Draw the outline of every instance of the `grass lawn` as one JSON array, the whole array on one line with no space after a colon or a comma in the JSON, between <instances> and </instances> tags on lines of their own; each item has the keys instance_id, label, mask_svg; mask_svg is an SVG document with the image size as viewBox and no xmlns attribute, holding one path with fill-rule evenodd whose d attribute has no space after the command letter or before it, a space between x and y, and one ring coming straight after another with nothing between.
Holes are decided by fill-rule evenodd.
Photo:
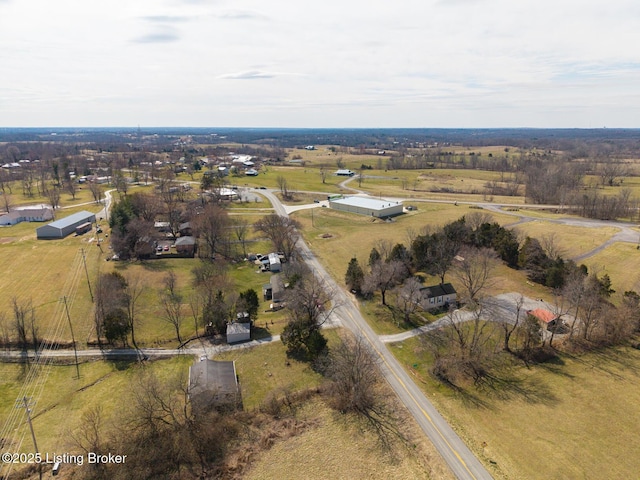
<instances>
[{"instance_id":1,"label":"grass lawn","mask_svg":"<svg viewBox=\"0 0 640 480\"><path fill-rule=\"evenodd\" d=\"M419 341L412 339L392 346L392 351L411 373L428 396L472 449L488 466L496 478L521 479L575 478L593 479L612 478L635 478L640 467L640 458L636 453L640 447L640 439L637 435L636 423L630 420L640 416L640 351L628 348L620 348L578 357L563 355L555 362L516 370L514 376L498 388L480 390L470 387L461 392L456 392L436 382L428 373L429 363L415 352Z\"/></svg>"},{"instance_id":2,"label":"grass lawn","mask_svg":"<svg viewBox=\"0 0 640 480\"><path fill-rule=\"evenodd\" d=\"M118 418L119 412L123 407L122 401L130 390L130 385L140 367L134 363L93 361L80 364L81 379L75 379L76 370L74 366L51 366L42 394L34 407L33 426L36 433L38 445L41 452L74 452L78 450L71 442L68 433L79 426L83 412L88 411L92 406L100 405L103 409L105 425L109 425L112 419ZM4 425L6 419L13 409L24 379L23 365L2 363L0 367L0 424ZM152 362L148 366L160 375L165 375L169 372L187 370L194 358L186 356ZM34 451L26 423L20 426L26 435L22 445L22 451Z\"/></svg>"},{"instance_id":3,"label":"grass lawn","mask_svg":"<svg viewBox=\"0 0 640 480\"><path fill-rule=\"evenodd\" d=\"M568 259L581 255L590 251L604 243L617 233L619 229L612 227L590 228L564 225L560 226L556 224L542 220L537 220L516 225L513 229L520 232L524 235L537 239L542 242L543 237L554 236L562 257Z\"/></svg>"},{"instance_id":4,"label":"grass lawn","mask_svg":"<svg viewBox=\"0 0 640 480\"><path fill-rule=\"evenodd\" d=\"M617 292L622 293L628 290L634 290L640 293L640 250L637 249L635 244L618 242L613 244L594 256L587 258L584 262L588 267L591 272L596 272L600 276L606 273L610 276L612 282L612 286Z\"/></svg>"}]
</instances>

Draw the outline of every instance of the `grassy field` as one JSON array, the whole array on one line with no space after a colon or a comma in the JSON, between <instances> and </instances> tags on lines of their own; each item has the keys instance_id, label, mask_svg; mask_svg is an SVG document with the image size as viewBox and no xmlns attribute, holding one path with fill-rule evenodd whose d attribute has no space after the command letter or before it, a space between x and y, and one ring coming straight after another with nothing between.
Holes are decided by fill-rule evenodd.
<instances>
[{"instance_id":1,"label":"grassy field","mask_svg":"<svg viewBox=\"0 0 640 480\"><path fill-rule=\"evenodd\" d=\"M442 460L408 417L403 420L401 429L408 442L393 441L391 450L382 449L375 435L366 424L356 418L339 414L329 409L319 396L304 405L295 416L312 426L292 437L282 440L276 440L272 448L259 454L248 478L326 478L329 472L331 478L376 478L400 475L405 478L452 479ZM79 427L83 413L100 404L105 427L110 431L118 418L131 389L143 367L135 363L95 361L81 364L81 379L75 380L75 366L52 366L42 394L34 408L33 423L41 452L78 452L69 434ZM272 393L278 395L285 389L293 392L318 387L324 379L305 364L291 359L287 365L284 347L279 341L269 345L251 349L244 349L216 356L216 360L235 360L246 410L254 410ZM24 377L23 366L15 364L0 364L0 425L14 409L14 404ZM177 374L185 374L194 360L190 355L146 363L144 369L153 371L159 378L167 378ZM26 424L20 427L18 434L25 434L21 449L27 452L33 449ZM338 330L326 331L331 346L339 342Z\"/></svg>"},{"instance_id":2,"label":"grassy field","mask_svg":"<svg viewBox=\"0 0 640 480\"><path fill-rule=\"evenodd\" d=\"M481 390L472 387L456 392L436 382L429 374L429 362L416 353L417 339L392 345L392 351L418 381L420 386L466 442L494 473L495 478L520 479L576 478L591 479L616 478L635 478L640 467L640 458L636 454L640 445L635 422L629 420L640 416L640 352L634 349L622 348L576 357L564 355L552 363L519 369L494 389L487 387Z\"/></svg>"},{"instance_id":3,"label":"grassy field","mask_svg":"<svg viewBox=\"0 0 640 480\"><path fill-rule=\"evenodd\" d=\"M588 266L590 271L595 272L600 276L606 273L610 276L612 282L612 286L617 292L622 293L627 290L634 290L640 293L640 252L634 244L626 243L615 243L605 249L601 252L585 260L584 263Z\"/></svg>"},{"instance_id":4,"label":"grassy field","mask_svg":"<svg viewBox=\"0 0 640 480\"><path fill-rule=\"evenodd\" d=\"M617 233L619 229L611 227L592 228L563 225L560 227L556 224L542 220L535 221L518 224L514 229L522 234L542 241L545 237L549 238L554 237L562 257L568 259L584 254L603 244Z\"/></svg>"},{"instance_id":5,"label":"grassy field","mask_svg":"<svg viewBox=\"0 0 640 480\"><path fill-rule=\"evenodd\" d=\"M81 379L75 379L75 366L51 366L43 391L34 408L33 425L37 436L38 446L42 452L76 451L67 434L79 426L83 412L96 405L101 405L107 423L118 417L118 412L123 406L122 399L126 397L139 366L122 362L108 362L97 361L80 364ZM2 363L0 367L0 423L4 425L5 420L14 407L17 396L24 380L23 365ZM161 375L168 371L186 370L193 361L192 357L179 357L172 359L152 362L149 367ZM21 426L26 434L22 447L23 451L34 451L26 424Z\"/></svg>"},{"instance_id":6,"label":"grassy field","mask_svg":"<svg viewBox=\"0 0 640 480\"><path fill-rule=\"evenodd\" d=\"M412 231L417 234L427 225L442 226L469 213L480 211L450 204L418 203L418 210L396 217L390 222L359 215L322 208L295 212L292 216L303 224L303 234L310 247L322 260L324 265L339 283L343 283L348 261L355 256L363 267L367 264L370 250L381 240L408 245L408 232ZM491 214L494 220L500 223L511 221L512 217L505 215Z\"/></svg>"}]
</instances>

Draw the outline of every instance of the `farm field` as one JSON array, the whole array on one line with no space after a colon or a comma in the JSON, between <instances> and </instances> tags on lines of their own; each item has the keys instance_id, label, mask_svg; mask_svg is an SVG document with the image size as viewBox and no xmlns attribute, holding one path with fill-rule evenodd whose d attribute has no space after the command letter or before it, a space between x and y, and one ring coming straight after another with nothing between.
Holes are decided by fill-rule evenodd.
<instances>
[{"instance_id":1,"label":"farm field","mask_svg":"<svg viewBox=\"0 0 640 480\"><path fill-rule=\"evenodd\" d=\"M628 290L640 291L640 252L635 244L627 243L615 243L592 257L589 258L584 261L591 271L597 272L601 276L606 273L610 276L612 283L612 287L620 294Z\"/></svg>"},{"instance_id":2,"label":"farm field","mask_svg":"<svg viewBox=\"0 0 640 480\"><path fill-rule=\"evenodd\" d=\"M591 479L635 477L640 467L640 458L635 453L640 447L635 422L629 420L640 416L640 351L622 347L577 357L561 354L557 361L516 370L512 376L496 382L495 388L476 389L471 386L457 393L435 381L429 373L429 360L415 353L419 342L415 338L390 347L393 352L444 416L472 449L490 467L495 462L494 478L519 479L577 478Z\"/></svg>"}]
</instances>

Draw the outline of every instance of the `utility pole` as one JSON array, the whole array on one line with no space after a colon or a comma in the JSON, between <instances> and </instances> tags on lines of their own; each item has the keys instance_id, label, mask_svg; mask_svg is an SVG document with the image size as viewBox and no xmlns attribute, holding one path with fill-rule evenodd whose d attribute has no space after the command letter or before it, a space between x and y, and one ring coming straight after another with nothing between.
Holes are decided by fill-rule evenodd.
<instances>
[{"instance_id":1,"label":"utility pole","mask_svg":"<svg viewBox=\"0 0 640 480\"><path fill-rule=\"evenodd\" d=\"M89 276L86 261L84 249L81 249L83 262L87 280L90 296L93 303L94 299L92 292Z\"/></svg>"},{"instance_id":2,"label":"utility pole","mask_svg":"<svg viewBox=\"0 0 640 480\"><path fill-rule=\"evenodd\" d=\"M77 351L75 339L69 312L66 296L64 296L63 299L65 307L67 317L71 333L72 340L74 351L75 360L77 376L75 377L80 380L79 365Z\"/></svg>"},{"instance_id":3,"label":"utility pole","mask_svg":"<svg viewBox=\"0 0 640 480\"><path fill-rule=\"evenodd\" d=\"M25 408L28 422L33 442L35 451L34 453L39 454L39 450L37 444L36 438L32 424L30 404L27 397L23 395L22 401L22 405L17 405L21 408ZM42 463L39 463L39 476L40 480L42 479Z\"/></svg>"}]
</instances>

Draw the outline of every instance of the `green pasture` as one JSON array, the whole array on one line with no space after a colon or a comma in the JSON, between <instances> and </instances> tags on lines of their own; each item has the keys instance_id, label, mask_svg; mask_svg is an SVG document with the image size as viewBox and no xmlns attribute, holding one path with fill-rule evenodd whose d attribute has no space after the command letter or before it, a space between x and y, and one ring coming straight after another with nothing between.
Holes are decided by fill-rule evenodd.
<instances>
[{"instance_id":1,"label":"green pasture","mask_svg":"<svg viewBox=\"0 0 640 480\"><path fill-rule=\"evenodd\" d=\"M640 447L636 423L629 420L640 416L640 351L629 348L610 349L577 357L562 354L557 360L545 364L522 367L496 375L493 385L482 388L466 387L459 391L452 390L435 381L429 372L430 360L418 351L419 342L416 338L391 346L392 351L465 442L487 466L495 478L520 479L577 478L591 479L616 478L634 478L640 468L640 458L636 453Z\"/></svg>"}]
</instances>

